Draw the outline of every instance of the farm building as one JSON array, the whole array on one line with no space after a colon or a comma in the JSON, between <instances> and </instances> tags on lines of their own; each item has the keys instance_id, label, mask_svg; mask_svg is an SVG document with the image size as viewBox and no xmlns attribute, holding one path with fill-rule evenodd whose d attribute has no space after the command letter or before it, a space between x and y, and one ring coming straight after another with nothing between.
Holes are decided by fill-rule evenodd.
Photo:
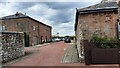
<instances>
[{"instance_id":1,"label":"farm building","mask_svg":"<svg viewBox=\"0 0 120 68\"><path fill-rule=\"evenodd\" d=\"M118 20L119 22L118 15L118 4L117 4L119 0L102 0L100 3L90 6L83 8L77 9L76 11L75 30L76 38L76 42L79 54L80 59L83 55L84 56L83 40L89 40L90 42L90 38L91 39L93 35L97 34L98 36L112 38L117 38L118 36Z\"/></svg>"},{"instance_id":2,"label":"farm building","mask_svg":"<svg viewBox=\"0 0 120 68\"><path fill-rule=\"evenodd\" d=\"M18 12L12 15L1 17L1 20L2 24L0 28L2 27L2 31L11 31L24 32L26 37L25 36L27 44L26 46L31 46L43 43L44 42L48 42L49 41L51 37L51 33L52 27L41 22L30 17L25 14L19 13Z\"/></svg>"}]
</instances>

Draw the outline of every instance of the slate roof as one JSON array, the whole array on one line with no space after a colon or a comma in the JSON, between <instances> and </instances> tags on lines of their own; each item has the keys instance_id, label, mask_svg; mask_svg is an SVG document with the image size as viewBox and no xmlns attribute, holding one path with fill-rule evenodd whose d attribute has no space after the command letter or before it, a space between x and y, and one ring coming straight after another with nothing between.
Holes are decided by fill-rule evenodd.
<instances>
[{"instance_id":1,"label":"slate roof","mask_svg":"<svg viewBox=\"0 0 120 68\"><path fill-rule=\"evenodd\" d=\"M17 13L12 15L1 17L0 20L2 20L13 19L24 18L28 18L34 21L44 25L49 27L52 28L52 27L41 22L39 22L39 21L32 18L24 14L20 13Z\"/></svg>"},{"instance_id":2,"label":"slate roof","mask_svg":"<svg viewBox=\"0 0 120 68\"><path fill-rule=\"evenodd\" d=\"M17 14L7 16L1 17L2 20L9 19L21 18L30 17L21 13L17 13Z\"/></svg>"},{"instance_id":3,"label":"slate roof","mask_svg":"<svg viewBox=\"0 0 120 68\"><path fill-rule=\"evenodd\" d=\"M83 8L77 10L80 12L80 14L92 12L96 12L107 11L113 11L118 8L117 2L103 2L105 3L100 3L90 6Z\"/></svg>"},{"instance_id":4,"label":"slate roof","mask_svg":"<svg viewBox=\"0 0 120 68\"><path fill-rule=\"evenodd\" d=\"M75 32L77 29L78 19L78 15L81 14L95 13L98 12L104 12L108 11L106 12L113 11L117 11L118 9L118 7L117 2L103 2L90 6L84 8L78 9L77 10L76 14L75 27Z\"/></svg>"}]
</instances>

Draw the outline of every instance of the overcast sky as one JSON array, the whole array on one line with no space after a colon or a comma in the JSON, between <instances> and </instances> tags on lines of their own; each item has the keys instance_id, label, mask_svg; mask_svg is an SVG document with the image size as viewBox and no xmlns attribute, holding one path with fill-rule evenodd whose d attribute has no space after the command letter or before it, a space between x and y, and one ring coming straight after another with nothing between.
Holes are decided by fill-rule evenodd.
<instances>
[{"instance_id":1,"label":"overcast sky","mask_svg":"<svg viewBox=\"0 0 120 68\"><path fill-rule=\"evenodd\" d=\"M16 0L18 1L12 0L1 0L0 5L0 17L2 17L8 15L15 14L16 12L20 12L24 14L25 13L29 16L46 24L52 26L53 30L52 28L52 35L56 35L58 32L60 36L73 35L74 35L74 31L75 17L76 8L80 8L85 7L91 5L93 5L97 3L100 3L101 0L81 0L83 1L79 0L64 0L66 1L62 0L44 0L44 2L39 0L33 0L35 1L29 0Z\"/></svg>"}]
</instances>

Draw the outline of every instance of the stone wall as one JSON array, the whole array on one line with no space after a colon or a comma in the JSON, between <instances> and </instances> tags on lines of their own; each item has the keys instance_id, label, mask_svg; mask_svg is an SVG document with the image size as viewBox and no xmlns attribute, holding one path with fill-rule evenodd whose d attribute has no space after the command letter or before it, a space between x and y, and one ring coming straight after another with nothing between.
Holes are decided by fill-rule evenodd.
<instances>
[{"instance_id":1,"label":"stone wall","mask_svg":"<svg viewBox=\"0 0 120 68\"><path fill-rule=\"evenodd\" d=\"M111 39L111 38L115 39L113 38L117 38L117 25L118 21L117 23L118 15L116 11L114 12L110 12L96 13L82 14L78 16L77 28L76 33L76 37L77 41L76 42L79 54L79 57L81 57L84 53L83 40L87 40L91 41L90 40L94 34L96 34L101 37L107 37Z\"/></svg>"},{"instance_id":2,"label":"stone wall","mask_svg":"<svg viewBox=\"0 0 120 68\"><path fill-rule=\"evenodd\" d=\"M14 59L24 55L24 33L20 32L22 33L18 32L1 32L0 39L1 37L1 40L2 44L1 42L0 47L2 50L2 62L6 62Z\"/></svg>"},{"instance_id":3,"label":"stone wall","mask_svg":"<svg viewBox=\"0 0 120 68\"><path fill-rule=\"evenodd\" d=\"M117 25L118 21L117 23L118 16L116 12L106 12L102 13L93 13L89 14L79 15L79 25L78 23L79 27L79 32L82 31L80 34L81 35L82 33L83 39L88 40L90 40L93 35L93 34L97 34L97 35L105 37L106 36L109 38L115 38L117 35Z\"/></svg>"}]
</instances>

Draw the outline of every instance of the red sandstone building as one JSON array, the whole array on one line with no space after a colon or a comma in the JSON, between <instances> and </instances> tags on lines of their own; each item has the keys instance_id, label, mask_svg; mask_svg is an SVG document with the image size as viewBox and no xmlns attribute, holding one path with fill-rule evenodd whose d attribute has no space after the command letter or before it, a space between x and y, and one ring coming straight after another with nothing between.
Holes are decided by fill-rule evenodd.
<instances>
[{"instance_id":1,"label":"red sandstone building","mask_svg":"<svg viewBox=\"0 0 120 68\"><path fill-rule=\"evenodd\" d=\"M25 34L26 34L28 38L27 37L27 42L29 39L29 45L25 45L27 46L30 46L40 44L44 42L48 42L49 41L51 37L51 33L52 27L45 24L34 19L30 17L25 14L25 15L21 13L19 13L17 12L16 14L7 16L1 18L2 22L2 30L5 31L12 31L25 32Z\"/></svg>"},{"instance_id":2,"label":"red sandstone building","mask_svg":"<svg viewBox=\"0 0 120 68\"><path fill-rule=\"evenodd\" d=\"M118 4L116 3L120 0L102 0L102 2L94 5L79 9L77 9L76 16L75 30L76 38L76 42L79 54L79 57L83 56L84 51L83 48L83 42L81 41L86 40L90 40L93 35L96 34L99 36L104 37L113 38L117 38L118 24Z\"/></svg>"}]
</instances>

